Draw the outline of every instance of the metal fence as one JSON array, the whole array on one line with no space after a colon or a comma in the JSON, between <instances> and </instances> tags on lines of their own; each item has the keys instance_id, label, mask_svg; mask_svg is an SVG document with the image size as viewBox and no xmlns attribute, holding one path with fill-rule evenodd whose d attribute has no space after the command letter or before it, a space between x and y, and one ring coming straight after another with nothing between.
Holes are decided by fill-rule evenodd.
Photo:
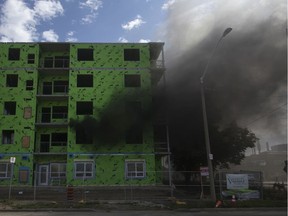
<instances>
[{"instance_id":1,"label":"metal fence","mask_svg":"<svg viewBox=\"0 0 288 216\"><path fill-rule=\"evenodd\" d=\"M82 184L75 186L68 186L65 184L65 180L60 184L41 186L35 184L32 186L19 186L11 185L11 187L4 186L0 186L0 199L27 200L32 200L36 201L45 200L61 202L70 201L82 201L117 200L145 200L149 201L156 200L167 200L174 198L183 200L210 199L210 193L209 176L202 176L200 172L196 171L172 171L174 172L162 171L164 172L148 173L160 177L161 181L157 181L151 184L141 185L141 181L136 184L127 182L126 184L120 185L88 185L84 180ZM223 197L223 192L227 191L227 172L220 172L215 174L215 186L217 197ZM262 194L262 181L261 173L253 172L248 173L249 181L249 186L251 190L259 190Z\"/></svg>"}]
</instances>

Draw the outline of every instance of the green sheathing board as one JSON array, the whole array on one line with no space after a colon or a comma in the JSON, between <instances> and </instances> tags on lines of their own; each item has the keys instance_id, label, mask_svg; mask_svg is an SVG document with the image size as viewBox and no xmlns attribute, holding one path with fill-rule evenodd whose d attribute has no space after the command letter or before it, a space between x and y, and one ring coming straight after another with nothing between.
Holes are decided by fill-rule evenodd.
<instances>
[{"instance_id":1,"label":"green sheathing board","mask_svg":"<svg viewBox=\"0 0 288 216\"><path fill-rule=\"evenodd\" d=\"M105 110L112 105L117 105L119 109L124 111L126 101L137 101L141 102L143 112L150 108L152 99L151 86L151 81L149 67L150 63L149 58L149 46L146 44L72 44L70 48L70 66L71 68L69 82L69 119L81 120L86 116L76 115L76 101L92 101L94 109L91 117L100 120ZM101 143L97 142L92 144L75 144L76 137L75 132L72 128L69 128L67 170L67 183L74 185L80 185L84 183L88 185L101 184L112 185L116 184L120 185L127 184L155 184L155 176L155 161L153 139L152 123L150 121L146 126L143 132L143 144L126 144L124 136L113 143ZM138 159L145 160L147 173L145 179L129 180L125 179L125 159ZM74 178L74 163L80 160L94 161L95 169L95 177L86 180ZM141 78L141 87L124 87L124 74L139 74ZM90 48L94 49L94 61L77 61L77 50L80 48ZM93 87L88 87L82 88L77 87L77 74L89 74L93 75ZM124 48L135 48L140 50L140 61L124 61ZM119 128L123 125L117 125Z\"/></svg>"},{"instance_id":2,"label":"green sheathing board","mask_svg":"<svg viewBox=\"0 0 288 216\"><path fill-rule=\"evenodd\" d=\"M0 90L1 94L0 107L0 111L1 115L0 120L0 134L1 138L0 151L0 162L9 162L11 157L16 157L16 162L14 166L13 185L17 184L21 185L32 184L33 176L33 158L35 130L36 107L37 73L39 49L37 44L24 44L19 43L11 44L0 44ZM5 114L4 107L5 102L16 102L16 113L12 115ZM10 130L14 132L13 143L7 144L3 144L3 130ZM9 48L14 48L19 49L20 53L19 60L8 60L9 52ZM7 75L18 75L17 80L17 85L13 87L7 87ZM20 180L19 173L26 170L27 180ZM28 63L28 54L34 54L35 58L33 63ZM10 179L0 179L0 185L6 185L10 183ZM26 89L26 80L33 80L33 85ZM28 116L24 116L24 112L27 108L32 110Z\"/></svg>"},{"instance_id":3,"label":"green sheathing board","mask_svg":"<svg viewBox=\"0 0 288 216\"><path fill-rule=\"evenodd\" d=\"M157 183L155 170L159 163L155 160L152 121L146 121L143 133L143 144L126 144L124 135L109 144L98 140L91 144L76 144L76 134L74 129L62 123L69 123L70 119L81 121L85 116L76 114L76 102L81 101L93 101L93 115L89 116L100 121L108 107L116 107L121 112L125 113L125 104L128 100L141 102L143 112L147 112L151 109L152 95L150 64L150 55L149 44L87 44L70 44L70 51L65 50L61 51L57 45L48 47L49 51L40 51L41 44L3 43L0 47L0 89L1 93L0 108L1 116L0 120L1 140L3 130L14 130L14 142L10 144L0 144L0 162L8 162L11 156L16 157L16 162L14 168L13 185L32 185L34 178L38 181L37 176L33 176L33 172L38 170L39 165L48 165L52 163L67 163L66 179L59 184L86 185L152 185ZM69 81L69 97L55 98L36 97L37 94L42 95L44 82L51 82L53 86L55 81ZM67 146L49 146L49 154L39 155L41 134L64 133L68 133L68 141ZM54 106L68 106L68 119L51 119L51 124L61 124L56 127L41 125L42 107L52 107ZM125 164L126 160L134 160L145 161L146 175L141 179L125 179ZM84 180L76 178L74 166L77 161L94 161L94 174L92 178ZM69 56L69 71L64 69L41 69L45 57L54 57L57 56ZM77 52L78 48L90 48L94 50L93 61L77 61ZM93 87L77 87L77 74L93 74ZM126 74L138 74L141 78L141 87L125 87L124 78ZM126 48L140 49L140 61L124 61L124 52ZM16 115L4 115L4 104L8 101L16 101ZM18 87L6 87L7 74L18 74ZM20 48L20 60L8 60L9 48ZM26 182L20 182L19 172L28 171L28 178ZM32 112L29 118L24 117L24 107L30 107ZM26 80L33 80L33 89L26 90ZM34 64L28 62L28 54L35 54ZM0 179L0 185L6 185L10 183L10 179ZM23 137L29 137L30 141L28 146L23 144ZM49 184L54 185L50 178ZM58 94L52 91L52 96ZM55 52L51 51L56 46ZM118 123L117 127L123 127Z\"/></svg>"}]
</instances>

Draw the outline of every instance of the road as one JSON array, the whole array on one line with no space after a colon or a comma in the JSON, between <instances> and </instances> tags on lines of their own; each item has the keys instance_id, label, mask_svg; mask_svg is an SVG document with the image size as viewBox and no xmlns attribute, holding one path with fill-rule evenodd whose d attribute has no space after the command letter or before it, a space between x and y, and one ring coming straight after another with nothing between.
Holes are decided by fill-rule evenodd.
<instances>
[{"instance_id":1,"label":"road","mask_svg":"<svg viewBox=\"0 0 288 216\"><path fill-rule=\"evenodd\" d=\"M40 212L42 211L32 212L25 211L23 212L12 212L14 211L6 212L0 212L0 216L67 216L80 216L78 215L85 216L165 216L223 216L244 216L242 215L249 216L286 216L287 214L286 209L267 209L262 209L251 210L243 209L236 209L238 210L231 209L217 210L212 209L206 210L197 210L197 209L189 211L169 211L165 210L147 211L141 211L137 210L129 211L105 211L101 210L89 211L62 211L58 212L52 211Z\"/></svg>"}]
</instances>

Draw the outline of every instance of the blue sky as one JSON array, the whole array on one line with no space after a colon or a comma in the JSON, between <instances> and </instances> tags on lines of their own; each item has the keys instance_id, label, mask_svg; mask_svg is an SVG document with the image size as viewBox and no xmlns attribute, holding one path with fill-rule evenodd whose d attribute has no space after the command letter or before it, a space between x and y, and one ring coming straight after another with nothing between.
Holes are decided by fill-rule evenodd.
<instances>
[{"instance_id":1,"label":"blue sky","mask_svg":"<svg viewBox=\"0 0 288 216\"><path fill-rule=\"evenodd\" d=\"M5 0L0 4L1 10L0 35L0 41L5 42L11 41L16 42L47 41L58 42L56 41L101 42L139 42L162 41L160 30L162 26L170 6L174 4L176 0L60 0Z\"/></svg>"}]
</instances>

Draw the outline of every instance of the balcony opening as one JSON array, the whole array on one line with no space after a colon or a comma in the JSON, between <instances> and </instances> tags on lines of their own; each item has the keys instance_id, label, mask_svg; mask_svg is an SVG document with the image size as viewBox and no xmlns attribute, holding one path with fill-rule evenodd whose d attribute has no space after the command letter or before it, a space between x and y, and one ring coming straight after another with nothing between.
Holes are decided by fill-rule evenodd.
<instances>
[{"instance_id":1,"label":"balcony opening","mask_svg":"<svg viewBox=\"0 0 288 216\"><path fill-rule=\"evenodd\" d=\"M44 68L53 68L53 57L45 57L44 60Z\"/></svg>"},{"instance_id":2,"label":"balcony opening","mask_svg":"<svg viewBox=\"0 0 288 216\"><path fill-rule=\"evenodd\" d=\"M53 106L52 109L52 118L55 119L67 119L68 113L68 107L66 106Z\"/></svg>"},{"instance_id":3,"label":"balcony opening","mask_svg":"<svg viewBox=\"0 0 288 216\"><path fill-rule=\"evenodd\" d=\"M77 60L80 61L93 61L94 59L93 52L94 54L94 49L84 48L86 49L78 49L77 52Z\"/></svg>"},{"instance_id":4,"label":"balcony opening","mask_svg":"<svg viewBox=\"0 0 288 216\"><path fill-rule=\"evenodd\" d=\"M52 93L52 82L43 82L43 94L46 95L51 95Z\"/></svg>"},{"instance_id":5,"label":"balcony opening","mask_svg":"<svg viewBox=\"0 0 288 216\"><path fill-rule=\"evenodd\" d=\"M20 48L9 48L8 59L8 60L13 61L20 60Z\"/></svg>"},{"instance_id":6,"label":"balcony opening","mask_svg":"<svg viewBox=\"0 0 288 216\"><path fill-rule=\"evenodd\" d=\"M68 68L69 66L69 56L55 56L55 60L54 65L55 68Z\"/></svg>"},{"instance_id":7,"label":"balcony opening","mask_svg":"<svg viewBox=\"0 0 288 216\"><path fill-rule=\"evenodd\" d=\"M49 107L42 107L41 120L42 123L50 123L51 121L51 108Z\"/></svg>"},{"instance_id":8,"label":"balcony opening","mask_svg":"<svg viewBox=\"0 0 288 216\"><path fill-rule=\"evenodd\" d=\"M124 61L140 61L140 50L138 49L124 49Z\"/></svg>"},{"instance_id":9,"label":"balcony opening","mask_svg":"<svg viewBox=\"0 0 288 216\"><path fill-rule=\"evenodd\" d=\"M68 88L69 84L68 81L62 80L58 80L60 81L54 81L53 84L54 84L53 87L53 92L56 93L66 93L68 92Z\"/></svg>"},{"instance_id":10,"label":"balcony opening","mask_svg":"<svg viewBox=\"0 0 288 216\"><path fill-rule=\"evenodd\" d=\"M51 136L51 146L67 146L67 133L52 133Z\"/></svg>"},{"instance_id":11,"label":"balcony opening","mask_svg":"<svg viewBox=\"0 0 288 216\"><path fill-rule=\"evenodd\" d=\"M49 152L50 142L50 134L41 134L40 139L40 152Z\"/></svg>"}]
</instances>

